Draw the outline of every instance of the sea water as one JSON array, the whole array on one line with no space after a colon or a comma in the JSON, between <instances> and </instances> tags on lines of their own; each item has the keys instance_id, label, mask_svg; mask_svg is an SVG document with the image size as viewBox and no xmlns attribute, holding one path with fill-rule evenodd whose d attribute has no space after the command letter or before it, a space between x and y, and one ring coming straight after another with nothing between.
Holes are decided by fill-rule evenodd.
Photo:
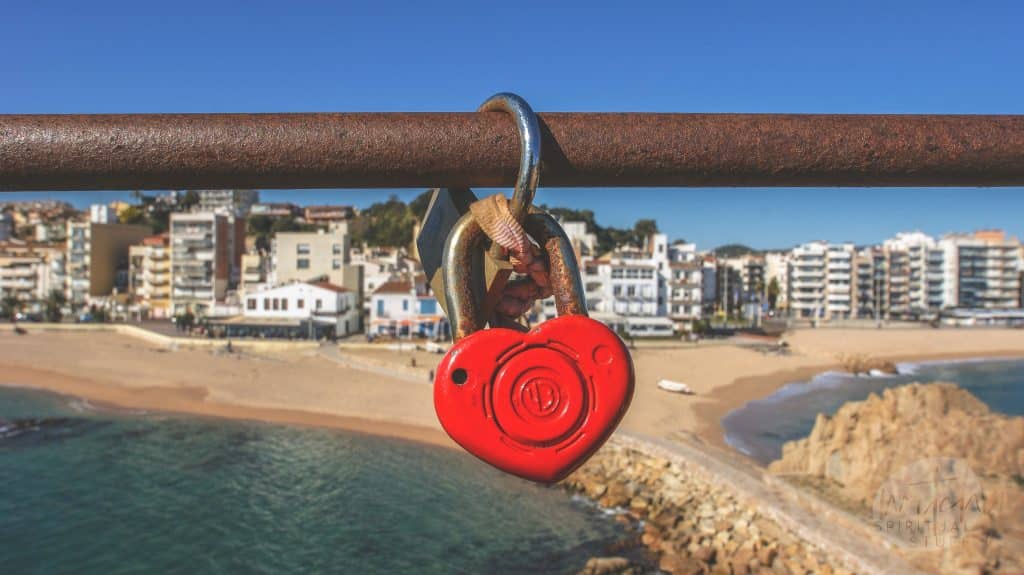
<instances>
[{"instance_id":1,"label":"sea water","mask_svg":"<svg viewBox=\"0 0 1024 575\"><path fill-rule=\"evenodd\" d=\"M905 363L897 365L899 375L860 376L838 372L828 372L818 375L808 382L796 382L784 386L768 397L752 401L726 415L722 421L728 444L764 464L779 458L785 442L809 436L818 413L833 415L845 402L865 400L871 393L881 393L884 389L915 382L950 381L969 391L990 407L993 411L1009 415L1024 415L1024 359L1006 360L981 360Z\"/></svg>"},{"instance_id":2,"label":"sea water","mask_svg":"<svg viewBox=\"0 0 1024 575\"><path fill-rule=\"evenodd\" d=\"M98 410L82 400L21 389L0 387L0 573L20 573L571 573L623 535L623 528L600 510L556 488L543 487L497 472L460 451L341 431L175 416Z\"/></svg>"}]
</instances>

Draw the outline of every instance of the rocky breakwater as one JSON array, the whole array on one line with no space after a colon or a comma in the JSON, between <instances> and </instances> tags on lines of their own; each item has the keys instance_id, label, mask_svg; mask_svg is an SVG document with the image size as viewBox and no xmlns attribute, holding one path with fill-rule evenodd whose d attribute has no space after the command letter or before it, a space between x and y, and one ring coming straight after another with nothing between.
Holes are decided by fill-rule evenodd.
<instances>
[{"instance_id":1,"label":"rocky breakwater","mask_svg":"<svg viewBox=\"0 0 1024 575\"><path fill-rule=\"evenodd\" d=\"M850 573L822 551L815 549L759 512L756 503L742 500L739 495L684 462L651 455L613 439L562 484L570 490L587 496L604 508L621 510L621 519L628 521L636 531L634 537L610 551L625 555L632 548L641 547L643 560L631 560L621 556L598 557L590 560L581 573L590 574L665 572L678 575L717 574L721 575L834 573L838 575Z\"/></svg>"},{"instance_id":2,"label":"rocky breakwater","mask_svg":"<svg viewBox=\"0 0 1024 575\"><path fill-rule=\"evenodd\" d=\"M951 383L913 384L886 390L863 401L847 403L832 416L819 415L809 437L785 444L782 458L769 466L770 471L807 484L856 508L881 532L903 525L902 532L886 533L916 566L941 573L1024 573L1024 418L996 414L971 394ZM917 532L904 528L910 524Z\"/></svg>"}]
</instances>

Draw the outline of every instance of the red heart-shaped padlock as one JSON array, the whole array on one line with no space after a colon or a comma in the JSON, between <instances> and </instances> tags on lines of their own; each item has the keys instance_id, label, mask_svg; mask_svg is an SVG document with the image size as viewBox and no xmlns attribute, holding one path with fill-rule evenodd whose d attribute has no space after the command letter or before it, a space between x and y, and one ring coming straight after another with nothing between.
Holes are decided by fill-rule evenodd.
<instances>
[{"instance_id":1,"label":"red heart-shaped padlock","mask_svg":"<svg viewBox=\"0 0 1024 575\"><path fill-rule=\"evenodd\" d=\"M482 460L502 470L537 482L556 482L587 460L613 432L632 400L635 373L629 353L620 338L605 325L582 315L566 315L550 320L525 333L499 327L475 332L455 344L441 361L436 374L434 394L435 410L444 429L458 444Z\"/></svg>"}]
</instances>

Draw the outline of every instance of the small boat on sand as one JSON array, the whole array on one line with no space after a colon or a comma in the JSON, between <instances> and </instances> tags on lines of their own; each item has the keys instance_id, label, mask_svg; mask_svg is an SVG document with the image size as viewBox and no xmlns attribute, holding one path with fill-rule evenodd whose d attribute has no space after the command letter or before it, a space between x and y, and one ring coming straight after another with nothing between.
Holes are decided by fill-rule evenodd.
<instances>
[{"instance_id":1,"label":"small boat on sand","mask_svg":"<svg viewBox=\"0 0 1024 575\"><path fill-rule=\"evenodd\" d=\"M676 382L669 380L663 379L658 382L658 387L663 390L675 393L680 393L686 395L694 395L695 393L687 384L680 382Z\"/></svg>"}]
</instances>

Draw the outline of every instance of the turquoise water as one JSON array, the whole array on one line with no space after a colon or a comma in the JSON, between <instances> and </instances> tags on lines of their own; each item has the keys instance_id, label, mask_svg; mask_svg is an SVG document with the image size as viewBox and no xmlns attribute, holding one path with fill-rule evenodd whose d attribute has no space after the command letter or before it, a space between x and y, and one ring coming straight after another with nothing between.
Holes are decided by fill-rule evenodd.
<instances>
[{"instance_id":1,"label":"turquoise water","mask_svg":"<svg viewBox=\"0 0 1024 575\"><path fill-rule=\"evenodd\" d=\"M542 487L502 474L459 452L402 441L335 431L172 416L97 411L80 400L25 390L0 388L0 572L5 573L419 573L572 573L623 535L623 528L600 511L556 488Z\"/></svg>"},{"instance_id":2,"label":"turquoise water","mask_svg":"<svg viewBox=\"0 0 1024 575\"><path fill-rule=\"evenodd\" d=\"M996 412L1012 415L1024 415L1024 359L996 360L899 364L900 375L867 377L835 372L820 374L808 382L798 382L784 386L771 396L750 402L721 419L729 445L764 463L779 459L784 442L805 437L811 433L817 413L834 414L845 402L865 400L870 393L912 382L946 381L955 383L971 392Z\"/></svg>"}]
</instances>

